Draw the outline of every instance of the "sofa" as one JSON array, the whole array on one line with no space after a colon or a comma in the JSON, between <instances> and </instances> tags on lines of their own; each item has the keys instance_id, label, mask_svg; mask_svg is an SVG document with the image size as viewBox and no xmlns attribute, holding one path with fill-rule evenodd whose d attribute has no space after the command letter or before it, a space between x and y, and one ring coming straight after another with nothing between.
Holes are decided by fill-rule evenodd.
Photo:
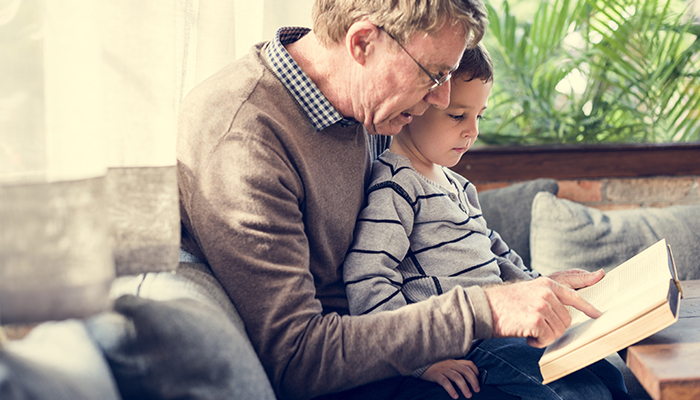
<instances>
[{"instance_id":1,"label":"sofa","mask_svg":"<svg viewBox=\"0 0 700 400\"><path fill-rule=\"evenodd\" d=\"M182 263L176 274L145 275L121 278L113 284L114 311L84 320L74 320L43 324L34 329L25 339L12 342L0 349L0 398L8 400L21 399L128 399L177 398L215 399L224 398L274 399L272 388L246 334L243 323L221 287L207 272L204 264ZM483 212L491 228L499 232L506 242L523 257L526 263L546 275L558 269L576 268L609 270L663 237L671 245L681 279L700 279L699 265L692 260L700 248L700 205L671 206L657 209L641 209L604 212L556 197L558 186L556 180L539 179L482 192L479 197ZM634 399L650 399L618 355L614 354L608 359L622 370L630 393ZM141 284L148 279L157 279L147 286Z\"/></svg>"}]
</instances>

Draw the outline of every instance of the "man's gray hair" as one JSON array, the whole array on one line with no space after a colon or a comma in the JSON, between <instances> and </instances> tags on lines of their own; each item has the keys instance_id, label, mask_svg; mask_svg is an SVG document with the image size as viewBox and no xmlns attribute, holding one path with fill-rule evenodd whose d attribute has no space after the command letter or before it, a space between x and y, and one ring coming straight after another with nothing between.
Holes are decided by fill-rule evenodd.
<instances>
[{"instance_id":1,"label":"man's gray hair","mask_svg":"<svg viewBox=\"0 0 700 400\"><path fill-rule=\"evenodd\" d=\"M461 25L468 38L468 47L472 48L482 39L488 25L488 14L482 0L316 0L313 9L313 29L319 40L325 45L342 42L350 26L360 19L365 18L383 29L403 44L414 34L421 32L433 34L440 30L445 24Z\"/></svg>"}]
</instances>

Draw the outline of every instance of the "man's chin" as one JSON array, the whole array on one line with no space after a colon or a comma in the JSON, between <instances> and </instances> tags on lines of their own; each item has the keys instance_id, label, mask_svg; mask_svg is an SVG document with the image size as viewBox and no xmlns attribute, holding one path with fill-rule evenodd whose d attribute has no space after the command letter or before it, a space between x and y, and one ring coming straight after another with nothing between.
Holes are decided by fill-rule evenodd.
<instances>
[{"instance_id":1,"label":"man's chin","mask_svg":"<svg viewBox=\"0 0 700 400\"><path fill-rule=\"evenodd\" d=\"M397 134L401 131L402 127L402 126L397 128L396 126L386 126L382 127L374 127L377 128L373 131L368 129L368 133L376 135L393 136Z\"/></svg>"},{"instance_id":2,"label":"man's chin","mask_svg":"<svg viewBox=\"0 0 700 400\"><path fill-rule=\"evenodd\" d=\"M405 126L412 121L413 117L412 115L401 114L388 121L379 124L373 125L371 129L367 128L368 131L372 134L377 134L381 135L392 136L398 134L403 128Z\"/></svg>"}]
</instances>

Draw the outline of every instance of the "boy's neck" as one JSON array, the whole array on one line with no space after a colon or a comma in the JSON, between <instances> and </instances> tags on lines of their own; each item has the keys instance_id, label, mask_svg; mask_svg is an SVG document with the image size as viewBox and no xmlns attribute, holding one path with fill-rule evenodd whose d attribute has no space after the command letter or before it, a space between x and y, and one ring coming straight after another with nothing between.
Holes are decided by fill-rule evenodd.
<instances>
[{"instance_id":1,"label":"boy's neck","mask_svg":"<svg viewBox=\"0 0 700 400\"><path fill-rule=\"evenodd\" d=\"M389 150L394 153L407 157L415 170L426 178L452 192L456 192L456 189L445 174L441 165L433 163L421 156L417 149L408 147L404 145L395 137L390 146Z\"/></svg>"}]
</instances>

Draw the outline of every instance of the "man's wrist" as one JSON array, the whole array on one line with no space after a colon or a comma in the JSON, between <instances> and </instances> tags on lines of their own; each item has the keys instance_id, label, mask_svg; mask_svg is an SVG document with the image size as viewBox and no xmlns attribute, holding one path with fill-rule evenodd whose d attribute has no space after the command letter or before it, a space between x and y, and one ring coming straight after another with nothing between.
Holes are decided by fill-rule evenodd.
<instances>
[{"instance_id":1,"label":"man's wrist","mask_svg":"<svg viewBox=\"0 0 700 400\"><path fill-rule=\"evenodd\" d=\"M481 287L475 286L464 288L473 316L473 339L490 339L493 334L493 320L491 308L485 293Z\"/></svg>"}]
</instances>

